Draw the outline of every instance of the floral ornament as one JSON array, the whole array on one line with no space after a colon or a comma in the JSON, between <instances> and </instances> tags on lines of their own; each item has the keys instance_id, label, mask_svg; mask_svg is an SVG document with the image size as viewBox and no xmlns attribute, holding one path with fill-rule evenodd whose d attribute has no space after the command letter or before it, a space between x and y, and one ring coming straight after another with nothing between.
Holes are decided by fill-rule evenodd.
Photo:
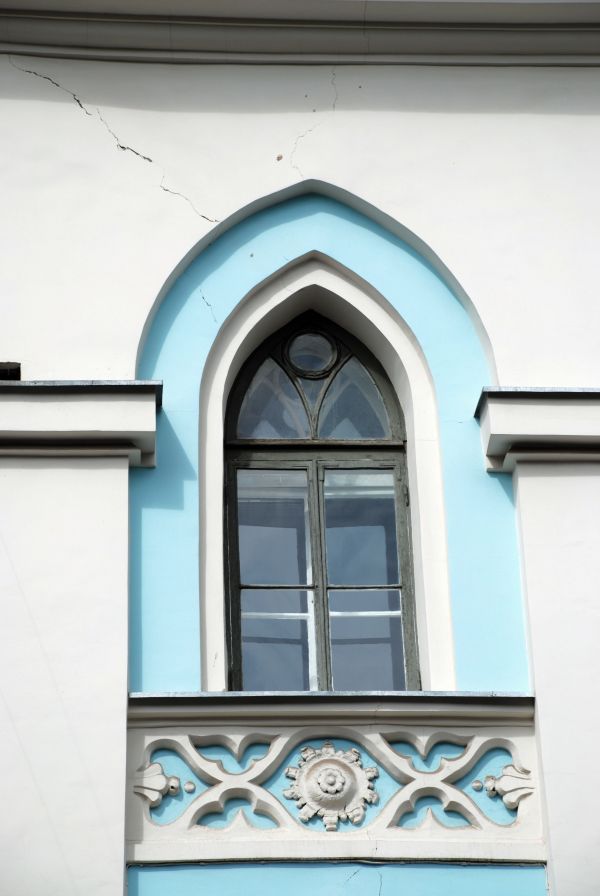
<instances>
[{"instance_id":1,"label":"floral ornament","mask_svg":"<svg viewBox=\"0 0 600 896\"><path fill-rule=\"evenodd\" d=\"M284 797L297 801L300 820L305 823L316 815L321 817L327 831L337 831L338 822L347 820L356 825L360 824L365 816L365 804L372 804L379 801L372 782L379 774L377 768L363 768L359 751L354 748L346 751L335 749L331 742L325 742L321 748L306 747L301 750L301 758L297 767L287 767L285 774L295 782L283 792Z\"/></svg>"},{"instance_id":2,"label":"floral ornament","mask_svg":"<svg viewBox=\"0 0 600 896\"><path fill-rule=\"evenodd\" d=\"M497 777L487 775L483 782L476 780L471 785L476 792L485 789L490 799L500 795L505 806L511 810L516 810L522 799L532 793L534 789L532 785L530 773L524 770L519 770L513 765L504 766L502 774Z\"/></svg>"},{"instance_id":3,"label":"floral ornament","mask_svg":"<svg viewBox=\"0 0 600 896\"><path fill-rule=\"evenodd\" d=\"M150 807L155 808L161 804L163 797L167 795L174 796L180 792L180 779L175 776L166 776L160 763L155 762L137 770L134 777L133 788L134 792L147 799Z\"/></svg>"}]
</instances>

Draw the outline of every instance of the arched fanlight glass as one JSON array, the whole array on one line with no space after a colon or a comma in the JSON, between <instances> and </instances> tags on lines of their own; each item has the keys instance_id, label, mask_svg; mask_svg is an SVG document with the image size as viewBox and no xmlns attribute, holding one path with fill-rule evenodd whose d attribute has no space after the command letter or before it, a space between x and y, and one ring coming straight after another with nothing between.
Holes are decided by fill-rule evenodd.
<instances>
[{"instance_id":1,"label":"arched fanlight glass","mask_svg":"<svg viewBox=\"0 0 600 896\"><path fill-rule=\"evenodd\" d=\"M328 389L320 409L317 432L318 438L351 440L356 439L391 439L391 429L388 416L382 396L366 368L353 356L337 373Z\"/></svg>"},{"instance_id":2,"label":"arched fanlight glass","mask_svg":"<svg viewBox=\"0 0 600 896\"><path fill-rule=\"evenodd\" d=\"M287 356L294 370L303 377L322 377L330 370L336 359L336 348L330 339L321 333L307 332L293 336L290 340L287 347Z\"/></svg>"},{"instance_id":3,"label":"arched fanlight glass","mask_svg":"<svg viewBox=\"0 0 600 896\"><path fill-rule=\"evenodd\" d=\"M301 398L286 372L271 358L267 358L261 365L252 379L242 402L237 425L237 437L244 439L287 439L310 438L310 428L307 414Z\"/></svg>"},{"instance_id":4,"label":"arched fanlight glass","mask_svg":"<svg viewBox=\"0 0 600 896\"><path fill-rule=\"evenodd\" d=\"M389 440L403 437L402 417L387 380L374 359L365 359L364 348L357 356L356 349L335 332L324 333L316 328L304 329L270 343L268 352L263 351L258 364L250 361L247 367L254 371L249 381L246 376L243 392L239 381L237 388L238 415L234 433L229 432L229 437L238 440L320 440L353 441Z\"/></svg>"},{"instance_id":5,"label":"arched fanlight glass","mask_svg":"<svg viewBox=\"0 0 600 896\"><path fill-rule=\"evenodd\" d=\"M226 416L227 504L227 573L229 588L229 653L231 661L231 686L237 690L281 690L392 691L419 688L419 682L408 529L403 417L398 401L380 364L356 340L313 313L302 316L265 342L242 368L231 393Z\"/></svg>"}]
</instances>

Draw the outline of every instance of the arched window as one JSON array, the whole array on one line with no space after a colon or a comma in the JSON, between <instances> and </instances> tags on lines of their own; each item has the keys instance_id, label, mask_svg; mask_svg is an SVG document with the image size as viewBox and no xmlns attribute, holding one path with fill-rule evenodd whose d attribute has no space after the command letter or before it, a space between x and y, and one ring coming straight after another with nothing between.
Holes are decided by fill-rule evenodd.
<instances>
[{"instance_id":1,"label":"arched window","mask_svg":"<svg viewBox=\"0 0 600 896\"><path fill-rule=\"evenodd\" d=\"M301 316L266 341L245 363L231 391L226 418L226 575L228 582L230 686L233 690L265 691L396 691L420 688L408 524L404 421L397 398L379 362L352 337L313 312Z\"/></svg>"}]
</instances>

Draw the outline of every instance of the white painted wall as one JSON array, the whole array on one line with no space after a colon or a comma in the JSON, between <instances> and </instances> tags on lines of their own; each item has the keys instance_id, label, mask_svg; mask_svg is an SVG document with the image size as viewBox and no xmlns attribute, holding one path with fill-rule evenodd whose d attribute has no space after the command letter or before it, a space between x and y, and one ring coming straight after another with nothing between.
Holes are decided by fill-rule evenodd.
<instances>
[{"instance_id":1,"label":"white painted wall","mask_svg":"<svg viewBox=\"0 0 600 896\"><path fill-rule=\"evenodd\" d=\"M54 79L61 87L15 68L7 57L0 57L0 179L3 213L0 228L0 294L3 306L0 357L22 361L24 378L131 377L141 330L159 289L181 258L212 226L252 200L307 178L320 178L356 193L409 227L434 249L466 289L492 337L501 384L576 386L600 382L600 304L596 301L597 279L600 113L600 71L596 68L309 67L132 65L13 57L14 64ZM118 148L117 142L152 160Z\"/></svg>"},{"instance_id":2,"label":"white painted wall","mask_svg":"<svg viewBox=\"0 0 600 896\"><path fill-rule=\"evenodd\" d=\"M596 693L600 676L600 598L600 465L519 464L515 474L522 541L524 582L529 615L531 650L536 693L538 734L546 800L550 843L552 896L597 896L600 837L594 780L600 736L600 708Z\"/></svg>"},{"instance_id":3,"label":"white painted wall","mask_svg":"<svg viewBox=\"0 0 600 896\"><path fill-rule=\"evenodd\" d=\"M0 57L0 360L21 361L24 379L133 378L140 335L161 286L184 255L219 221L257 198L310 177L330 182L357 194L412 230L438 254L469 294L490 336L501 385L596 386L600 385L600 305L598 301L600 70L596 68L295 67L157 66ZM116 893L120 886L124 764L127 460L2 460L0 466L2 610L2 764L12 805L0 843L3 888L15 894ZM519 503L551 838L559 896L594 892L597 825L588 795L600 727L592 682L597 681L600 475L597 466L524 468L518 474Z\"/></svg>"},{"instance_id":4,"label":"white painted wall","mask_svg":"<svg viewBox=\"0 0 600 896\"><path fill-rule=\"evenodd\" d=\"M0 459L0 764L3 780L3 810L0 817L0 892L20 896L114 896L122 891L123 859L126 710L128 463L127 459Z\"/></svg>"}]
</instances>

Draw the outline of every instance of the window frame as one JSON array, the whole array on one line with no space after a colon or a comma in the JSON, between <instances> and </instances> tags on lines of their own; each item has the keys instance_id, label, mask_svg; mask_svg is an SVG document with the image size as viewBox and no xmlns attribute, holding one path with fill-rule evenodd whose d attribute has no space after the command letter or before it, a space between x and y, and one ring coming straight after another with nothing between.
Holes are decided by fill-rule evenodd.
<instances>
[{"instance_id":1,"label":"window frame","mask_svg":"<svg viewBox=\"0 0 600 896\"><path fill-rule=\"evenodd\" d=\"M400 578L400 602L404 665L405 687L400 693L421 689L414 587L404 418L396 395L381 365L361 343L344 330L311 311L302 315L264 341L247 360L238 375L230 393L225 419L224 535L225 543L226 627L229 690L242 691L241 588L239 561L237 505L237 471L241 469L307 470L310 508L310 541L313 560L313 585L305 590L313 592L318 676L318 691L333 692L329 640L329 611L326 578L324 505L322 483L325 469L374 469L394 471L396 537ZM309 415L316 418L331 382L351 356L356 357L373 379L381 395L390 421L391 437L384 439L335 440L331 439L238 439L235 429L244 397L257 369L271 356L290 377ZM316 409L311 412L296 381L298 375L285 354L292 338L305 332L318 332L347 349L338 356L324 377L327 381L321 393ZM393 590L395 585L371 586L371 590Z\"/></svg>"}]
</instances>

